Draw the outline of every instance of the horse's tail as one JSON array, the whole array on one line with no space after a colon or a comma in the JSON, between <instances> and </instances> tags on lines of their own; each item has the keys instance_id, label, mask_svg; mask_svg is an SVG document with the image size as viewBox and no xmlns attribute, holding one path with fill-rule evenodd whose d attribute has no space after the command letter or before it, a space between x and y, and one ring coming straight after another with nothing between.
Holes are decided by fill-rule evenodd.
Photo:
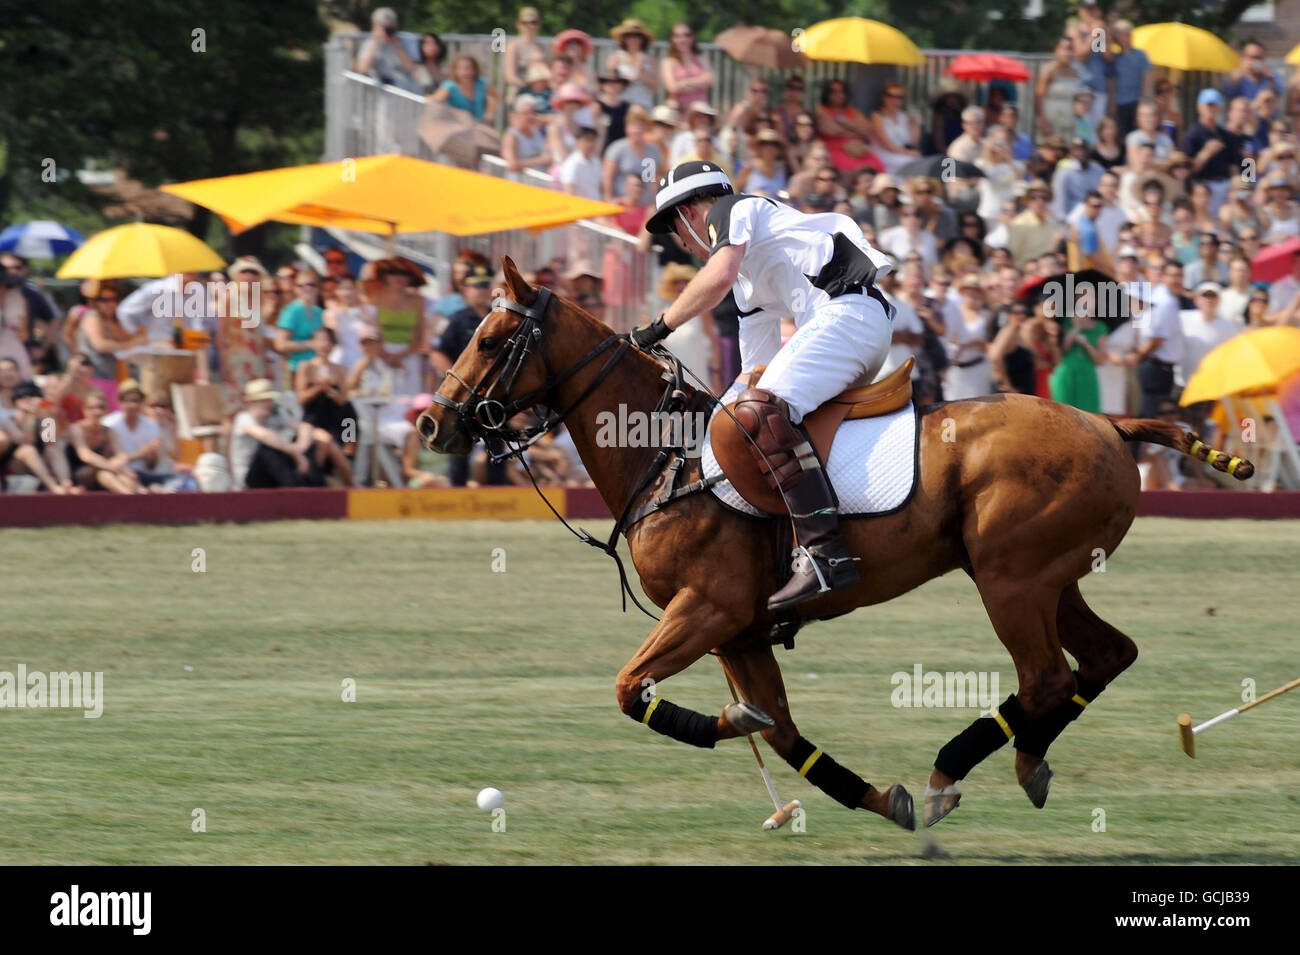
<instances>
[{"instance_id":1,"label":"horse's tail","mask_svg":"<svg viewBox=\"0 0 1300 955\"><path fill-rule=\"evenodd\" d=\"M1246 480L1254 474L1255 466L1250 460L1217 450L1202 442L1197 434L1175 425L1155 419L1123 419L1110 415L1104 415L1125 442L1141 441L1154 443L1171 448L1198 460L1204 461L1219 471L1227 473L1239 480Z\"/></svg>"}]
</instances>

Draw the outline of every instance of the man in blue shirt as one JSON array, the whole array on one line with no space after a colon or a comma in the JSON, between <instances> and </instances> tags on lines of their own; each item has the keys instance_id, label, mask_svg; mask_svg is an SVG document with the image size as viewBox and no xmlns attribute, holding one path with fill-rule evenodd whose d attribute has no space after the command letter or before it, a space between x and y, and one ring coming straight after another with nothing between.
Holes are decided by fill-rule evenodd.
<instances>
[{"instance_id":1,"label":"man in blue shirt","mask_svg":"<svg viewBox=\"0 0 1300 955\"><path fill-rule=\"evenodd\" d=\"M1258 41L1248 40L1241 46L1241 69L1230 77L1223 89L1223 94L1228 101L1240 96L1253 101L1260 89L1267 88L1272 90L1280 101L1285 90L1279 79L1267 67L1264 48ZM1276 105L1270 117L1276 118Z\"/></svg>"},{"instance_id":2,"label":"man in blue shirt","mask_svg":"<svg viewBox=\"0 0 1300 955\"><path fill-rule=\"evenodd\" d=\"M1130 21L1122 19L1114 22L1113 35L1120 48L1112 63L1114 90L1115 114L1121 140L1136 127L1136 115L1137 105L1144 95L1147 77L1152 65L1145 52L1132 46L1131 37L1132 25Z\"/></svg>"},{"instance_id":3,"label":"man in blue shirt","mask_svg":"<svg viewBox=\"0 0 1300 955\"><path fill-rule=\"evenodd\" d=\"M1208 88L1200 91L1197 100L1197 122L1189 127L1183 138L1182 151L1191 158L1193 169L1192 180L1206 182L1211 191L1211 213L1215 214L1226 199L1234 175L1240 171L1240 157L1234 136L1216 122L1224 100L1216 89Z\"/></svg>"},{"instance_id":4,"label":"man in blue shirt","mask_svg":"<svg viewBox=\"0 0 1300 955\"><path fill-rule=\"evenodd\" d=\"M1104 26L1091 29L1082 21L1076 28L1074 44L1076 58L1081 69L1084 88L1093 93L1092 107L1088 117L1095 128L1107 111L1109 82L1113 74L1113 53L1109 47ZM1094 8L1098 5L1093 2L1087 5Z\"/></svg>"},{"instance_id":5,"label":"man in blue shirt","mask_svg":"<svg viewBox=\"0 0 1300 955\"><path fill-rule=\"evenodd\" d=\"M1033 156L1035 147L1032 138L1018 129L1020 114L1017 106L1010 104L1004 104L999 114L999 123L1007 130L1011 140L1011 152L1014 159L1021 162L1025 162Z\"/></svg>"}]
</instances>

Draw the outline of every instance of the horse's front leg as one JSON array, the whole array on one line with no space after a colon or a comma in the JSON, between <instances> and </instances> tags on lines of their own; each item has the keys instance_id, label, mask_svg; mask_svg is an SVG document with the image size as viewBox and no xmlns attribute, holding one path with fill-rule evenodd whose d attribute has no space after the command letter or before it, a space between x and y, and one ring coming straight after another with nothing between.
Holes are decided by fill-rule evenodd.
<instances>
[{"instance_id":1,"label":"horse's front leg","mask_svg":"<svg viewBox=\"0 0 1300 955\"><path fill-rule=\"evenodd\" d=\"M900 783L881 791L838 763L799 734L790 714L781 672L771 646L757 645L740 646L742 639L720 651L723 665L744 699L756 705L773 719L774 725L761 731L765 741L797 772L832 798L851 809L864 808L881 815L908 830L915 829L913 800Z\"/></svg>"},{"instance_id":2,"label":"horse's front leg","mask_svg":"<svg viewBox=\"0 0 1300 955\"><path fill-rule=\"evenodd\" d=\"M726 642L747 624L692 587L679 592L669 603L660 621L631 660L622 668L616 680L616 692L620 707L625 714L656 731L679 741L706 748L712 748L716 741L764 729L772 724L772 719L751 704L727 704L721 716L708 716L672 703L658 694L657 684L685 669L713 648Z\"/></svg>"}]
</instances>

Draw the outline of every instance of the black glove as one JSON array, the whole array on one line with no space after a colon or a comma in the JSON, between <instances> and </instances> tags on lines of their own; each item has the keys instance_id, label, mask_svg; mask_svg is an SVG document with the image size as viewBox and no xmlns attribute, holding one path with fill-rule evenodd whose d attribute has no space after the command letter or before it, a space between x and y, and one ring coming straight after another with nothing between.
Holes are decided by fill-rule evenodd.
<instances>
[{"instance_id":1,"label":"black glove","mask_svg":"<svg viewBox=\"0 0 1300 955\"><path fill-rule=\"evenodd\" d=\"M628 334L632 344L643 351L648 351L657 343L663 340L671 333L671 329L667 326L662 314L652 323L647 325L639 326Z\"/></svg>"}]
</instances>

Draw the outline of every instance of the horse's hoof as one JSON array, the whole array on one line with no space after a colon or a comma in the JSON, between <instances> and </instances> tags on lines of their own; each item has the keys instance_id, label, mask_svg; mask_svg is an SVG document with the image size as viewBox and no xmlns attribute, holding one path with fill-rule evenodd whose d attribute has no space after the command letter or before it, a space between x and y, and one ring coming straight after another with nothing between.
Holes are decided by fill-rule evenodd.
<instances>
[{"instance_id":1,"label":"horse's hoof","mask_svg":"<svg viewBox=\"0 0 1300 955\"><path fill-rule=\"evenodd\" d=\"M915 831L915 819L913 798L901 784L891 786L887 818L906 830Z\"/></svg>"},{"instance_id":2,"label":"horse's hoof","mask_svg":"<svg viewBox=\"0 0 1300 955\"><path fill-rule=\"evenodd\" d=\"M758 707L747 701L729 704L724 708L724 715L728 722L741 734L748 734L775 726L774 720Z\"/></svg>"},{"instance_id":3,"label":"horse's hoof","mask_svg":"<svg viewBox=\"0 0 1300 955\"><path fill-rule=\"evenodd\" d=\"M952 784L941 789L937 789L927 786L925 793L925 826L930 827L934 825L958 806L962 794L956 784Z\"/></svg>"},{"instance_id":4,"label":"horse's hoof","mask_svg":"<svg viewBox=\"0 0 1300 955\"><path fill-rule=\"evenodd\" d=\"M1048 796L1053 775L1045 760L1033 770L1026 781L1022 785L1032 804L1037 808L1043 808Z\"/></svg>"}]
</instances>

